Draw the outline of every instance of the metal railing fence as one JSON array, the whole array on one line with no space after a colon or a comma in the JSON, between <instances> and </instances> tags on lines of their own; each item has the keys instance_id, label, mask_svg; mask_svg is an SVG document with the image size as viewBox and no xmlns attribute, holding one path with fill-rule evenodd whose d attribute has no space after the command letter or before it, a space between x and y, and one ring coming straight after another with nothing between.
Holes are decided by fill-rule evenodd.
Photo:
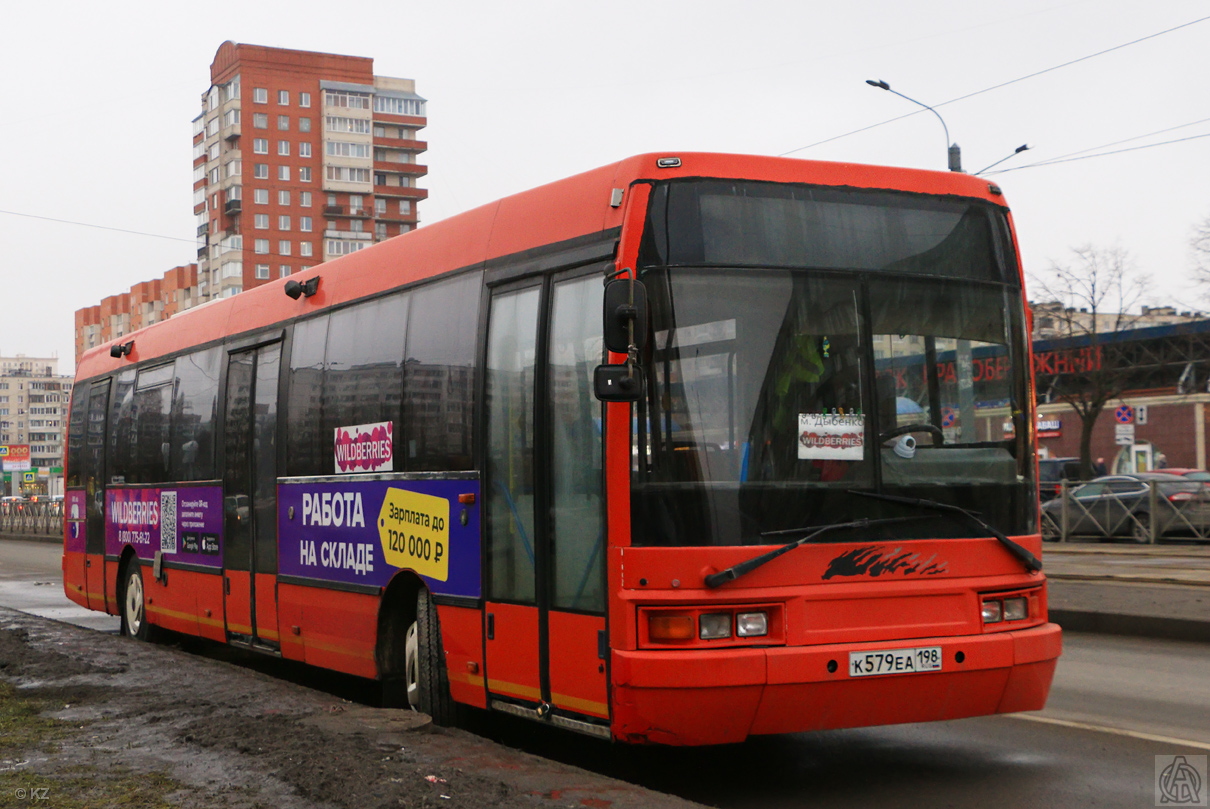
<instances>
[{"instance_id":1,"label":"metal railing fence","mask_svg":"<svg viewBox=\"0 0 1210 809\"><path fill-rule=\"evenodd\" d=\"M1093 494L1089 492L1084 483L1061 481L1058 497L1042 504L1041 529L1044 539L1062 541L1075 537L1125 538L1143 544L1153 544L1162 537L1180 537L1188 539L1210 540L1210 485L1177 485L1153 480L1140 482L1133 488L1115 489L1106 484Z\"/></svg>"},{"instance_id":2,"label":"metal railing fence","mask_svg":"<svg viewBox=\"0 0 1210 809\"><path fill-rule=\"evenodd\" d=\"M29 501L10 501L0 502L0 533L50 536L61 535L63 530L63 502L46 500L33 502Z\"/></svg>"}]
</instances>

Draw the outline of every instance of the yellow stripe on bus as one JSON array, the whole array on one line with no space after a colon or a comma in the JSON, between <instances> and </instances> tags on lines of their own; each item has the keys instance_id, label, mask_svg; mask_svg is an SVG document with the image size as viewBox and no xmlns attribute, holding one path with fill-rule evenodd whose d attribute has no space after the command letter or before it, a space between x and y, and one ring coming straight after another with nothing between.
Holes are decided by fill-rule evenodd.
<instances>
[{"instance_id":1,"label":"yellow stripe on bus","mask_svg":"<svg viewBox=\"0 0 1210 809\"><path fill-rule=\"evenodd\" d=\"M468 672L449 672L450 681L463 682L475 687L482 688L485 682L483 677L479 675L475 675Z\"/></svg>"},{"instance_id":2,"label":"yellow stripe on bus","mask_svg":"<svg viewBox=\"0 0 1210 809\"><path fill-rule=\"evenodd\" d=\"M541 700L541 695L539 689L528 686L521 685L498 680L488 679L488 689L493 692L502 693L534 700Z\"/></svg>"},{"instance_id":3,"label":"yellow stripe on bus","mask_svg":"<svg viewBox=\"0 0 1210 809\"><path fill-rule=\"evenodd\" d=\"M594 714L608 717L608 707L606 704L597 702L590 700L560 694L552 693L552 700L556 706L577 710L582 713Z\"/></svg>"},{"instance_id":4,"label":"yellow stripe on bus","mask_svg":"<svg viewBox=\"0 0 1210 809\"><path fill-rule=\"evenodd\" d=\"M373 653L362 651L352 651L347 647L342 647L324 643L310 639L304 639L303 644L305 649L314 649L318 651L324 651L360 659L373 659Z\"/></svg>"}]
</instances>

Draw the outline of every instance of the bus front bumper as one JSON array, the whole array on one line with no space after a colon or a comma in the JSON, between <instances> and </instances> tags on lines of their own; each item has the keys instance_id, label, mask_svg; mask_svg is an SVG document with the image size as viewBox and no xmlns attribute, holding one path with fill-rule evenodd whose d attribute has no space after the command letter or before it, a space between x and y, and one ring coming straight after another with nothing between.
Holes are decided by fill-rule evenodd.
<instances>
[{"instance_id":1,"label":"bus front bumper","mask_svg":"<svg viewBox=\"0 0 1210 809\"><path fill-rule=\"evenodd\" d=\"M1020 630L974 635L863 643L683 651L613 651L613 735L623 742L698 745L740 742L750 735L771 734L939 720L1041 709L1045 704L1061 648L1061 629L1053 622ZM942 667L936 671L865 676L849 675L849 653L917 648L941 647Z\"/></svg>"}]
</instances>

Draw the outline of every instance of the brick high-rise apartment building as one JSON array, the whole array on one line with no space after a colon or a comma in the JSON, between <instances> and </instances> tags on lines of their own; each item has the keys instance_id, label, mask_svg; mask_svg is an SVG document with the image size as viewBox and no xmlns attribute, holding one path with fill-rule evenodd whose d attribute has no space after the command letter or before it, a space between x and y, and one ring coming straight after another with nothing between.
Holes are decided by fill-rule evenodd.
<instances>
[{"instance_id":1,"label":"brick high-rise apartment building","mask_svg":"<svg viewBox=\"0 0 1210 809\"><path fill-rule=\"evenodd\" d=\"M194 120L194 199L198 239L198 302L230 295L415 228L417 221L416 203L428 194L414 182L428 171L415 160L427 147L416 135L426 124L425 100L416 94L413 80L374 76L373 59L231 43L222 43L211 66L211 86L202 97L203 112Z\"/></svg>"},{"instance_id":2,"label":"brick high-rise apartment building","mask_svg":"<svg viewBox=\"0 0 1210 809\"><path fill-rule=\"evenodd\" d=\"M184 265L75 312L76 359L86 350L211 299L235 293L413 229L418 222L416 203L428 194L415 183L428 169L415 161L428 146L416 136L426 124L424 99L415 94L413 80L373 76L373 59L231 43L221 45L211 66L211 86L202 97L202 112L194 121L194 198L198 241L197 264Z\"/></svg>"}]
</instances>

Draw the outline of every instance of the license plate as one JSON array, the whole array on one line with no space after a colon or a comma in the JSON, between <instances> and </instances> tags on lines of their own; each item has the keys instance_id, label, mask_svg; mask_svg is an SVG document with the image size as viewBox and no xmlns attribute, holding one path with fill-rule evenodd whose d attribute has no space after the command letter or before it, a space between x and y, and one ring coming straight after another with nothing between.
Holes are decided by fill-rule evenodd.
<instances>
[{"instance_id":1,"label":"license plate","mask_svg":"<svg viewBox=\"0 0 1210 809\"><path fill-rule=\"evenodd\" d=\"M917 648L869 651L865 652L849 652L849 672L851 677L888 674L938 671L942 669L941 647L923 647Z\"/></svg>"}]
</instances>

